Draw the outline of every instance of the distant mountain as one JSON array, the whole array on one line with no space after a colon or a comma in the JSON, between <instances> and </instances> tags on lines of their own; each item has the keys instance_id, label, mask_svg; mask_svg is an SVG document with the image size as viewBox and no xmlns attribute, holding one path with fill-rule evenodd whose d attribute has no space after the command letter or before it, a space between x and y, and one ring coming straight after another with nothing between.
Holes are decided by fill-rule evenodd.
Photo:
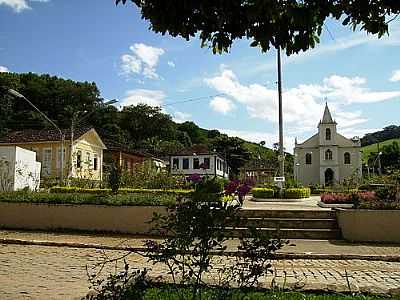
<instances>
[{"instance_id":1,"label":"distant mountain","mask_svg":"<svg viewBox=\"0 0 400 300\"><path fill-rule=\"evenodd\" d=\"M362 147L378 143L381 143L388 140L400 138L400 126L392 125L385 127L383 130L372 133L370 133L366 134L362 139L361 137L361 143Z\"/></svg>"}]
</instances>

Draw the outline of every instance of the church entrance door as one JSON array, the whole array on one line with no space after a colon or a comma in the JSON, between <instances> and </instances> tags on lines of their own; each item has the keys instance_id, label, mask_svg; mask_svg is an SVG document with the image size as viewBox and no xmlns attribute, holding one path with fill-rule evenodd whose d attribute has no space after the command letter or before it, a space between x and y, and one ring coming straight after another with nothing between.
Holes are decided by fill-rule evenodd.
<instances>
[{"instance_id":1,"label":"church entrance door","mask_svg":"<svg viewBox=\"0 0 400 300\"><path fill-rule=\"evenodd\" d=\"M333 185L334 177L334 172L331 168L327 168L329 169L326 169L325 174L325 185L329 186Z\"/></svg>"}]
</instances>

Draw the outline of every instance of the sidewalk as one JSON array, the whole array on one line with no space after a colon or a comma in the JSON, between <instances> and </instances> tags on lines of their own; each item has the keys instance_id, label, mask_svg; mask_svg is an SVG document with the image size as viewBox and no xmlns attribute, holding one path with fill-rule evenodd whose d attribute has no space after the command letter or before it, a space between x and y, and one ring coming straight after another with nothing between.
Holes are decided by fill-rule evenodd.
<instances>
[{"instance_id":1,"label":"sidewalk","mask_svg":"<svg viewBox=\"0 0 400 300\"><path fill-rule=\"evenodd\" d=\"M139 249L143 247L143 241L150 237L115 234L61 233L53 232L31 231L0 230L0 244L18 244L68 247L116 250L120 250L126 247ZM356 244L335 240L331 241L325 240L290 240L290 243L278 252L281 258L324 259L362 259L375 260L400 261L400 244L374 244L370 243ZM227 241L228 251L235 251L239 241L236 239Z\"/></svg>"},{"instance_id":2,"label":"sidewalk","mask_svg":"<svg viewBox=\"0 0 400 300\"><path fill-rule=\"evenodd\" d=\"M123 235L33 232L21 231L0 230L0 291L1 299L81 299L88 291L87 270L93 272L103 265L104 260L125 255L124 247L133 247L140 248L145 237L138 237ZM278 286L307 291L349 292L351 285L351 291L376 294L395 295L400 294L400 245L351 244L340 241L294 240L290 242L296 246L288 245L279 252L277 259L271 262L275 273L261 282L263 286L270 287L273 279ZM131 253L126 259L130 266L136 268L147 268L153 278L161 278L168 281L168 270L162 265L154 265L138 253ZM235 263L235 257L213 257L213 266L229 265ZM121 269L123 265L120 261L116 269L113 263L104 266L102 277ZM238 241L234 240L228 242L228 250L233 250Z\"/></svg>"}]
</instances>

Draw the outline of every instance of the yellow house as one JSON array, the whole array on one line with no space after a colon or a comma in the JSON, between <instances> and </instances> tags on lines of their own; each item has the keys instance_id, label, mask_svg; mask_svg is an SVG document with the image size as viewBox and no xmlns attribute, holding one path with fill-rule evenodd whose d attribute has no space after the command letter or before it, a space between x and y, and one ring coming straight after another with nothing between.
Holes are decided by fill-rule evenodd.
<instances>
[{"instance_id":1,"label":"yellow house","mask_svg":"<svg viewBox=\"0 0 400 300\"><path fill-rule=\"evenodd\" d=\"M81 128L75 130L73 136L73 142L71 147L71 130L63 130L64 139L63 148L61 145L61 137L59 131L46 129L40 130L25 130L13 132L4 137L0 138L0 145L9 146L16 146L37 152L37 160L42 163L41 177L52 177L59 178L61 175L61 169L62 161L61 156L62 148L64 149L63 173L64 177L81 178L95 180L102 180L103 174L103 151L106 147L97 133L94 128Z\"/></svg>"}]
</instances>

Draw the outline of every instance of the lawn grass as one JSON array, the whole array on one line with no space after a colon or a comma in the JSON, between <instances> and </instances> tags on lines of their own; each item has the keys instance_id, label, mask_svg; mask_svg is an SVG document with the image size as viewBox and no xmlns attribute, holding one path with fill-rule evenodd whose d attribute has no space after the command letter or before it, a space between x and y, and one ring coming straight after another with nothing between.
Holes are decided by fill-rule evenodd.
<instances>
[{"instance_id":1,"label":"lawn grass","mask_svg":"<svg viewBox=\"0 0 400 300\"><path fill-rule=\"evenodd\" d=\"M254 291L232 290L225 291L225 293L220 289L208 289L202 292L201 299L204 300L217 300L221 299L232 300L265 300L269 299L280 300L348 300L366 300L389 299L399 300L400 297L395 297L387 298L380 296L374 296L358 295L354 296L347 294L337 294L329 293L317 294L298 292L286 292L280 291L274 292L268 291L262 292ZM170 288L152 288L147 290L144 299L147 300L181 300L182 298L188 300L193 300L189 289L185 290L181 288L179 291L180 297L176 289Z\"/></svg>"},{"instance_id":2,"label":"lawn grass","mask_svg":"<svg viewBox=\"0 0 400 300\"><path fill-rule=\"evenodd\" d=\"M15 203L36 203L59 204L67 204L80 205L84 204L95 205L122 206L158 206L163 205L167 206L175 204L176 196L172 194L150 194L142 193L138 194L134 193L129 194L107 195L102 195L79 193L57 193L53 194L47 193L21 192L0 192L0 202Z\"/></svg>"},{"instance_id":3,"label":"lawn grass","mask_svg":"<svg viewBox=\"0 0 400 300\"><path fill-rule=\"evenodd\" d=\"M363 163L366 163L372 151L373 152L378 152L378 144L376 143L363 147L362 146L363 158ZM392 139L384 141L379 143L380 148L381 150L383 146L392 144L395 140L396 141L400 144L400 138L394 138L396 139Z\"/></svg>"}]
</instances>

